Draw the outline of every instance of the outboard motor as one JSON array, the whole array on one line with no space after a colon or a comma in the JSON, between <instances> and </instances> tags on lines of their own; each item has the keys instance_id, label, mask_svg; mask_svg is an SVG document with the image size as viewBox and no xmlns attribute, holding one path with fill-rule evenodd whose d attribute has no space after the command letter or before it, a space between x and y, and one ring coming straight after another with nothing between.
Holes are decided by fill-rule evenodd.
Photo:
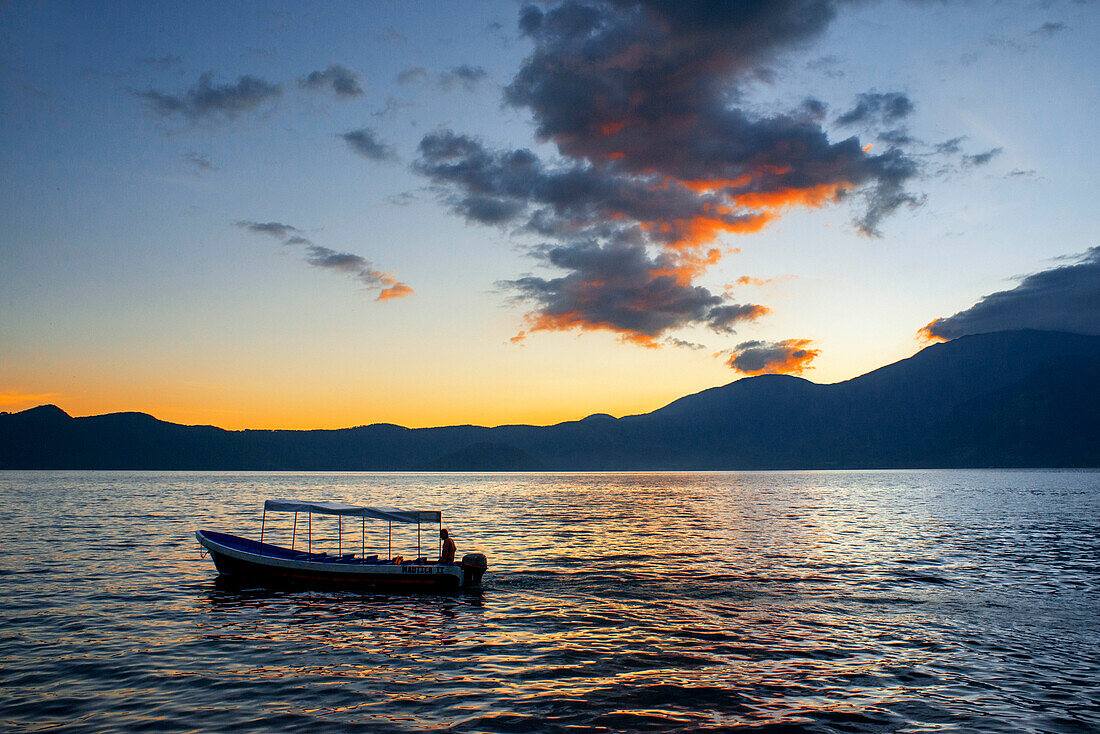
<instances>
[{"instance_id":1,"label":"outboard motor","mask_svg":"<svg viewBox=\"0 0 1100 734\"><path fill-rule=\"evenodd\" d=\"M464 572L464 585L469 586L475 586L480 585L483 575L487 567L487 559L485 555L480 553L469 553L464 555L460 564Z\"/></svg>"}]
</instances>

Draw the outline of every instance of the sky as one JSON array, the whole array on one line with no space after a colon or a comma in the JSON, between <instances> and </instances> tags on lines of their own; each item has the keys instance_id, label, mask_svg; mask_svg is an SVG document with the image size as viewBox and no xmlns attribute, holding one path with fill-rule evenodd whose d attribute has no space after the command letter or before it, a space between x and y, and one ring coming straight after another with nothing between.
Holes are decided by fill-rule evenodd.
<instances>
[{"instance_id":1,"label":"sky","mask_svg":"<svg viewBox=\"0 0 1100 734\"><path fill-rule=\"evenodd\" d=\"M778 372L831 384L912 355L931 341L1014 327L1100 333L1100 209L1095 205L1100 108L1100 2L788 0L730 3L578 2L166 3L6 2L0 13L0 411L53 403L75 416L138 410L175 422L236 428L334 428L384 422L407 426L536 424L651 411L679 397L751 375Z\"/></svg>"}]
</instances>

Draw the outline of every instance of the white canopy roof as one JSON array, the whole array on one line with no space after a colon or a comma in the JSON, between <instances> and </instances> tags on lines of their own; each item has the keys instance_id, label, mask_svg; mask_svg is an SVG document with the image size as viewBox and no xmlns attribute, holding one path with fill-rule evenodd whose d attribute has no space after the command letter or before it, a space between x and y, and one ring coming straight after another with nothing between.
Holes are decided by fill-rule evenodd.
<instances>
[{"instance_id":1,"label":"white canopy roof","mask_svg":"<svg viewBox=\"0 0 1100 734\"><path fill-rule=\"evenodd\" d=\"M337 502L327 502L284 500L266 500L264 507L265 511L306 512L321 514L363 517L391 522L414 523L441 522L441 511L405 510L384 506L366 507Z\"/></svg>"}]
</instances>

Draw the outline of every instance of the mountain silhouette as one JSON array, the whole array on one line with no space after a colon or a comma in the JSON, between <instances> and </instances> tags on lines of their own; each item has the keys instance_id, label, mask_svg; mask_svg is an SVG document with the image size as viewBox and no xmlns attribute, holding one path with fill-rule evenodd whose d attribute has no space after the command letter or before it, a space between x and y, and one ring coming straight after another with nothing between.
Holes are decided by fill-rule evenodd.
<instances>
[{"instance_id":1,"label":"mountain silhouette","mask_svg":"<svg viewBox=\"0 0 1100 734\"><path fill-rule=\"evenodd\" d=\"M873 468L948 467L1100 467L1100 336L1025 330L967 336L925 348L915 355L844 382L824 385L781 374L750 377L684 397L650 413L620 418L599 414L551 426L459 426L418 429L382 424L335 430L225 430L209 426L186 426L161 421L140 412L73 418L52 404L0 417L0 468L327 470L437 470L448 471Z\"/></svg>"}]
</instances>

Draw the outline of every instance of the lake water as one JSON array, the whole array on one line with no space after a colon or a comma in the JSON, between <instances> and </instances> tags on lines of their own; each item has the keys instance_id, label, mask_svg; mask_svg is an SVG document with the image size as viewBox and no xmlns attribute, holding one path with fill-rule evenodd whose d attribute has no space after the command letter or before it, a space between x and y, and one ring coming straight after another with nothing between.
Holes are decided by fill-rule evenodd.
<instances>
[{"instance_id":1,"label":"lake water","mask_svg":"<svg viewBox=\"0 0 1100 734\"><path fill-rule=\"evenodd\" d=\"M332 473L0 472L0 727L23 730L112 731L266 730L408 732L720 731L743 725L752 731L1100 731L1100 472L1074 471L819 472L461 475ZM452 595L243 590L217 583L211 560L201 558L193 533L198 526L258 537L262 501L267 498L334 499L355 503L440 508L462 552L484 551L490 563L483 590ZM291 518L269 515L265 539L290 544ZM314 544L335 542L336 518L314 519ZM394 553L415 554L414 529L395 532ZM338 542L359 551L365 530L351 523ZM386 553L385 526L368 529L367 544ZM435 547L434 528L425 528L422 544Z\"/></svg>"}]
</instances>

